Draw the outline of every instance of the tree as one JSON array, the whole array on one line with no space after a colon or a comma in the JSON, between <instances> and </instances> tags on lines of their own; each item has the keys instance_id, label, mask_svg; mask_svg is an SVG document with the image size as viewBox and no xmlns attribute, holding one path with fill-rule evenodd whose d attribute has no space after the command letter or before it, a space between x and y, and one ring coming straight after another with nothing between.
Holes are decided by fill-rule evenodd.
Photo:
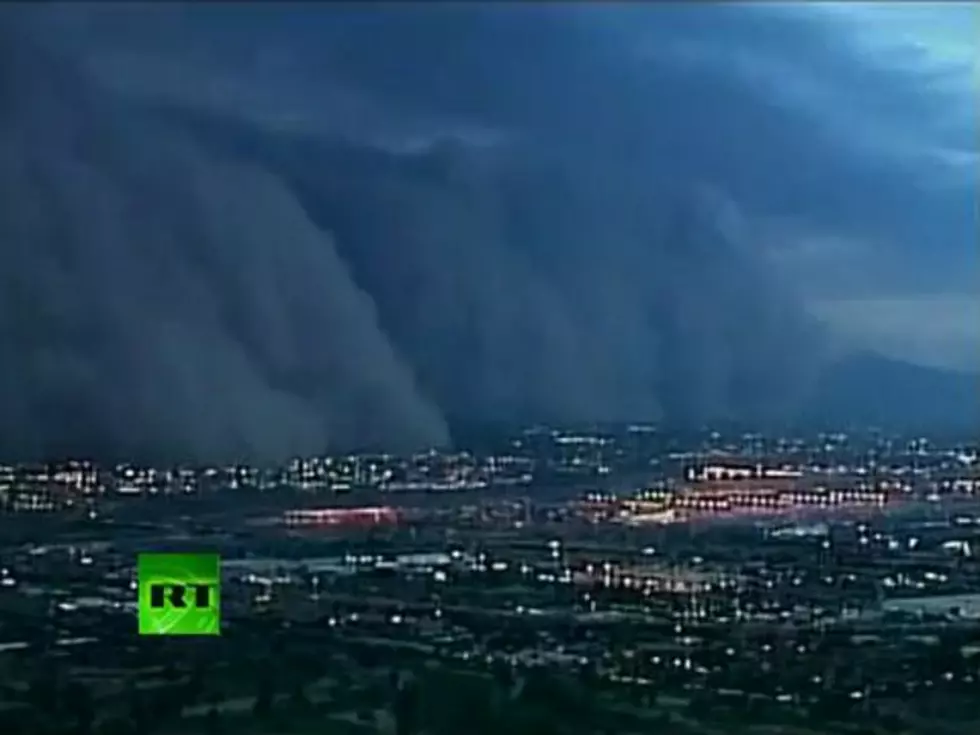
<instances>
[{"instance_id":1,"label":"tree","mask_svg":"<svg viewBox=\"0 0 980 735\"><path fill-rule=\"evenodd\" d=\"M205 688L205 683L206 679L204 667L197 663L191 670L185 683L181 688L181 695L179 699L181 707L194 705L200 701L201 695Z\"/></svg>"},{"instance_id":2,"label":"tree","mask_svg":"<svg viewBox=\"0 0 980 735\"><path fill-rule=\"evenodd\" d=\"M92 732L95 718L95 709L91 693L88 688L79 682L71 682L66 686L64 694L64 712L72 731L78 735L88 735Z\"/></svg>"},{"instance_id":3,"label":"tree","mask_svg":"<svg viewBox=\"0 0 980 735\"><path fill-rule=\"evenodd\" d=\"M140 733L149 732L153 727L154 723L150 715L150 709L143 693L138 688L134 680L130 679L126 683L124 689L124 699L128 716L135 729Z\"/></svg>"},{"instance_id":4,"label":"tree","mask_svg":"<svg viewBox=\"0 0 980 735\"><path fill-rule=\"evenodd\" d=\"M505 662L495 661L492 671L492 675L497 685L503 692L508 693L512 690L516 682L515 679L513 667Z\"/></svg>"},{"instance_id":5,"label":"tree","mask_svg":"<svg viewBox=\"0 0 980 735\"><path fill-rule=\"evenodd\" d=\"M411 735L417 731L419 723L420 708L418 684L413 680L402 680L396 684L393 711L395 721L396 735Z\"/></svg>"},{"instance_id":6,"label":"tree","mask_svg":"<svg viewBox=\"0 0 980 735\"><path fill-rule=\"evenodd\" d=\"M141 735L132 720L124 717L112 717L103 722L98 731L99 735Z\"/></svg>"},{"instance_id":7,"label":"tree","mask_svg":"<svg viewBox=\"0 0 980 735\"><path fill-rule=\"evenodd\" d=\"M253 707L253 713L258 720L266 720L271 715L273 703L274 688L270 676L262 674L258 681L256 698Z\"/></svg>"},{"instance_id":8,"label":"tree","mask_svg":"<svg viewBox=\"0 0 980 735\"><path fill-rule=\"evenodd\" d=\"M37 671L28 686L27 700L31 706L43 712L49 712L53 709L58 709L60 702L56 674L49 666Z\"/></svg>"},{"instance_id":9,"label":"tree","mask_svg":"<svg viewBox=\"0 0 980 735\"><path fill-rule=\"evenodd\" d=\"M304 684L302 681L295 681L290 695L290 703L298 712L304 712L310 709L311 703Z\"/></svg>"},{"instance_id":10,"label":"tree","mask_svg":"<svg viewBox=\"0 0 980 735\"><path fill-rule=\"evenodd\" d=\"M510 713L506 721L506 729L501 730L511 735L557 735L560 731L558 719L555 713L549 712L546 708L527 703L518 706Z\"/></svg>"},{"instance_id":11,"label":"tree","mask_svg":"<svg viewBox=\"0 0 980 735\"><path fill-rule=\"evenodd\" d=\"M708 693L703 690L698 690L690 699L688 703L688 709L690 713L696 717L710 716L713 709L712 700Z\"/></svg>"},{"instance_id":12,"label":"tree","mask_svg":"<svg viewBox=\"0 0 980 735\"><path fill-rule=\"evenodd\" d=\"M208 710L205 719L205 727L204 727L206 735L220 735L223 730L223 724L220 713L216 706L211 706Z\"/></svg>"},{"instance_id":13,"label":"tree","mask_svg":"<svg viewBox=\"0 0 980 735\"><path fill-rule=\"evenodd\" d=\"M528 673L526 684L518 701L520 705L530 713L541 711L549 713L551 722L555 727L564 724L586 731L591 731L595 724L595 690L583 687L580 681L562 674L554 674L544 669L534 669ZM535 715L528 715L535 723L540 719Z\"/></svg>"},{"instance_id":14,"label":"tree","mask_svg":"<svg viewBox=\"0 0 980 735\"><path fill-rule=\"evenodd\" d=\"M357 645L351 652L353 658L357 664L364 668L369 669L377 668L381 662L377 649L369 645Z\"/></svg>"},{"instance_id":15,"label":"tree","mask_svg":"<svg viewBox=\"0 0 980 735\"><path fill-rule=\"evenodd\" d=\"M495 726L497 711L495 707L494 686L491 681L469 673L443 671L429 676L421 683L419 693L415 695L425 703L425 728L440 734L477 733L488 732L495 735L506 730ZM408 708L405 726L418 726L411 719L423 719L420 714L413 714ZM401 706L418 707L407 700Z\"/></svg>"}]
</instances>

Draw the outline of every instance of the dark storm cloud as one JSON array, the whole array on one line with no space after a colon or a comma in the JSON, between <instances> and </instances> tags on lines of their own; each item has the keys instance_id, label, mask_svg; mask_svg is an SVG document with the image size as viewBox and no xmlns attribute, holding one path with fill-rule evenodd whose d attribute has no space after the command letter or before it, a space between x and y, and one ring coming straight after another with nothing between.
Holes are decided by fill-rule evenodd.
<instances>
[{"instance_id":1,"label":"dark storm cloud","mask_svg":"<svg viewBox=\"0 0 980 735\"><path fill-rule=\"evenodd\" d=\"M890 274L899 281L928 279L931 289L959 277L958 288L972 288L973 280L949 262L972 258L976 215L977 122L972 74L960 75L969 87L897 43L894 49L880 42L893 26L880 21L899 11L869 9L862 24L845 24L849 3L838 9L833 3L816 6L665 5L544 7L416 7L374 12L255 6L231 19L216 8L156 10L151 24L142 12L89 14L87 37L98 37L102 75L134 93L171 96L261 119L270 124L322 133L425 139L425 129L472 127L532 135L536 146L618 167L615 178L708 180L726 190L741 206L775 216L800 218L818 226L827 223L853 237L897 239L907 269ZM942 8L931 14L944 18L960 10ZM914 27L926 28L921 7ZM941 47L931 34L924 40Z\"/></svg>"},{"instance_id":2,"label":"dark storm cloud","mask_svg":"<svg viewBox=\"0 0 980 735\"><path fill-rule=\"evenodd\" d=\"M4 247L2 392L5 442L27 452L89 449L104 452L235 458L319 451L329 443L416 445L443 442L447 432L437 410L416 393L411 375L378 330L371 299L352 284L328 234L316 228L279 181L260 169L214 157L189 138L83 86L73 74L15 37L4 38L4 98L18 101L2 118L2 213L0 217Z\"/></svg>"},{"instance_id":3,"label":"dark storm cloud","mask_svg":"<svg viewBox=\"0 0 980 735\"><path fill-rule=\"evenodd\" d=\"M432 6L363 11L347 6L160 6L131 9L118 5L7 11L16 31L3 39L2 153L4 272L0 396L7 406L0 439L17 450L80 451L92 448L271 457L363 443L425 444L446 439L445 417L535 419L763 417L791 415L802 403L828 346L792 281L780 282L768 261L774 248L792 263L813 232L881 244L893 263L873 288L906 287L913 273L931 289L946 287L968 261L975 187L951 161L977 153L958 116L939 126L929 112L958 98L925 74L868 62L860 42L824 18L758 7ZM52 48L69 62L44 62Z\"/></svg>"}]
</instances>

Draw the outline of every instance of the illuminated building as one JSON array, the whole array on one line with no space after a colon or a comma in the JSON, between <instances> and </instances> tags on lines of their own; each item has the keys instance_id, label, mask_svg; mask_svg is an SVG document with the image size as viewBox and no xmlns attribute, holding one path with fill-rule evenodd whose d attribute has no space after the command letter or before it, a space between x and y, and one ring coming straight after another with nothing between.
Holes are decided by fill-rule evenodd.
<instances>
[{"instance_id":1,"label":"illuminated building","mask_svg":"<svg viewBox=\"0 0 980 735\"><path fill-rule=\"evenodd\" d=\"M755 477L745 479L700 481L684 487L672 499L672 506L682 510L705 512L776 512L788 509L806 507L833 507L855 505L863 506L884 505L886 498L886 493L863 487L845 487L833 489L822 486L812 486L796 478L780 477Z\"/></svg>"},{"instance_id":2,"label":"illuminated building","mask_svg":"<svg viewBox=\"0 0 980 735\"><path fill-rule=\"evenodd\" d=\"M619 521L632 524L673 522L714 515L730 516L743 515L773 515L805 508L824 509L883 506L887 500L887 490L861 482L838 479L839 484L831 487L794 469L719 465L689 469L685 474L687 481L675 488L644 491L629 499L618 499L614 496L594 494L587 496L579 505L580 514L593 521Z\"/></svg>"},{"instance_id":3,"label":"illuminated building","mask_svg":"<svg viewBox=\"0 0 980 735\"><path fill-rule=\"evenodd\" d=\"M45 465L27 465L18 467L0 466L0 510L17 513L39 513L53 512L70 506L74 503L72 495L77 491Z\"/></svg>"},{"instance_id":4,"label":"illuminated building","mask_svg":"<svg viewBox=\"0 0 980 735\"><path fill-rule=\"evenodd\" d=\"M628 514L626 519L629 524L634 525L661 524L673 523L681 519L676 509L672 508L667 508L663 510L657 510L650 512L645 512L641 511Z\"/></svg>"},{"instance_id":5,"label":"illuminated building","mask_svg":"<svg viewBox=\"0 0 980 735\"><path fill-rule=\"evenodd\" d=\"M390 525L398 524L401 514L394 508L387 506L378 506L374 507L329 508L321 509L301 509L285 511L284 521L287 526L294 527L311 526Z\"/></svg>"},{"instance_id":6,"label":"illuminated building","mask_svg":"<svg viewBox=\"0 0 980 735\"><path fill-rule=\"evenodd\" d=\"M684 594L698 594L727 589L738 589L745 583L741 577L720 571L700 570L653 565L621 566L609 563L603 564L589 563L573 572L572 580L575 585L586 585L601 584L608 587L633 588L650 592Z\"/></svg>"}]
</instances>

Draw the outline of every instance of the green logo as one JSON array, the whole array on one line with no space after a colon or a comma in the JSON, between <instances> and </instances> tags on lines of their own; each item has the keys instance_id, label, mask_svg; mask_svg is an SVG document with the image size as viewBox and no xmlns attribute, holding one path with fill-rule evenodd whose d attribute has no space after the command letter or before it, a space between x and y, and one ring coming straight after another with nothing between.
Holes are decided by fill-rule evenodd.
<instances>
[{"instance_id":1,"label":"green logo","mask_svg":"<svg viewBox=\"0 0 980 735\"><path fill-rule=\"evenodd\" d=\"M220 558L218 554L158 553L140 553L137 563L139 635L220 635Z\"/></svg>"}]
</instances>

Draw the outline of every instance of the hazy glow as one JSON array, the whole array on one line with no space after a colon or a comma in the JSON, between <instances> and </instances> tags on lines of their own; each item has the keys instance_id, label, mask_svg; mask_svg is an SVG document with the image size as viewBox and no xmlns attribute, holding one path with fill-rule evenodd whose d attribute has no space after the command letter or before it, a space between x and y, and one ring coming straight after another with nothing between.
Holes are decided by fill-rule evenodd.
<instances>
[{"instance_id":1,"label":"hazy glow","mask_svg":"<svg viewBox=\"0 0 980 735\"><path fill-rule=\"evenodd\" d=\"M819 302L813 305L814 312L831 325L840 336L860 345L871 341L871 347L888 356L911 361L924 366L976 371L980 363L980 299L965 297L908 297L900 299L871 299Z\"/></svg>"},{"instance_id":2,"label":"hazy glow","mask_svg":"<svg viewBox=\"0 0 980 735\"><path fill-rule=\"evenodd\" d=\"M894 61L900 58L924 68L956 77L959 82L974 86L980 78L980 60L977 53L977 40L980 35L980 6L974 3L954 2L922 3L889 3L847 2L813 4L812 9L851 24L855 34L886 61Z\"/></svg>"}]
</instances>

